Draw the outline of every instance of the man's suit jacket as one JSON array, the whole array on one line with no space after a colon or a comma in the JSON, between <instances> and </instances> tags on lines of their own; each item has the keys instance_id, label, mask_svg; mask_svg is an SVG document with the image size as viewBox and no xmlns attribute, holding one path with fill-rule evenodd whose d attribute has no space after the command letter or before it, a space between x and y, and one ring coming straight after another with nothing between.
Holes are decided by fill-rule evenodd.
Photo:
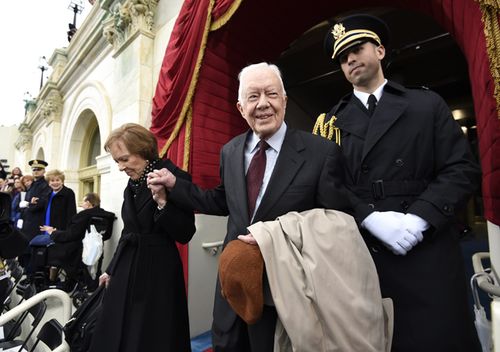
<instances>
[{"instance_id":1,"label":"man's suit jacket","mask_svg":"<svg viewBox=\"0 0 500 352\"><path fill-rule=\"evenodd\" d=\"M343 183L343 164L339 148L333 143L320 137L298 130L288 129L268 186L254 217L253 222L272 220L291 211L302 211L314 208L324 208L346 210L348 202L344 194ZM215 215L229 215L224 246L239 235L248 233L247 228L251 223L248 212L244 157L245 142L250 131L234 138L222 148L220 160L220 184L214 189L204 190L185 180L177 179L176 184L169 195L169 200L181 206L197 210L203 213ZM214 308L214 323L221 331L228 331L234 323L236 315L221 294L219 280L217 280Z\"/></svg>"}]
</instances>

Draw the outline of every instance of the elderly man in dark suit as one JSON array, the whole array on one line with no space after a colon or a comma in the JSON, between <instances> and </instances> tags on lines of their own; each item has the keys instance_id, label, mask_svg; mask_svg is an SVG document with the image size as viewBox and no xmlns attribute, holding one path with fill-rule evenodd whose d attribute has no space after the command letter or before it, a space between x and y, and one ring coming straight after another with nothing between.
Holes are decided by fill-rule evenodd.
<instances>
[{"instance_id":1,"label":"elderly man in dark suit","mask_svg":"<svg viewBox=\"0 0 500 352\"><path fill-rule=\"evenodd\" d=\"M396 83L385 79L381 63L384 58L389 29L379 18L363 14L356 14L339 20L326 35L325 46L328 54L341 68L346 78L353 85L353 92L344 97L326 116L325 122L317 122L324 135L336 136L346 160L347 170L346 185L349 190L355 217L376 264L383 296L392 298L394 305L394 335L392 352L431 351L478 351L478 342L467 304L466 280L454 212L462 207L477 187L480 172L462 132L442 98L428 89L408 89ZM328 130L333 126L340 130L340 134Z\"/></svg>"},{"instance_id":2,"label":"elderly man in dark suit","mask_svg":"<svg viewBox=\"0 0 500 352\"><path fill-rule=\"evenodd\" d=\"M248 233L247 227L254 222L272 220L290 211L302 211L315 208L345 209L347 202L342 190L343 172L338 146L308 133L288 128L284 121L287 99L279 69L274 65L261 63L248 66L241 71L237 108L252 130L236 137L223 146L220 158L220 184L215 189L203 190L188 181L177 178L166 170L161 170L151 174L149 180L150 188L162 184L170 191L168 199L181 206L191 208L207 214L229 215L224 245L239 237L250 243L254 241ZM236 314L221 294L220 285L217 279L212 328L214 351L264 352L273 350L276 313L269 291L265 295L264 313L257 323L248 325Z\"/></svg>"}]
</instances>

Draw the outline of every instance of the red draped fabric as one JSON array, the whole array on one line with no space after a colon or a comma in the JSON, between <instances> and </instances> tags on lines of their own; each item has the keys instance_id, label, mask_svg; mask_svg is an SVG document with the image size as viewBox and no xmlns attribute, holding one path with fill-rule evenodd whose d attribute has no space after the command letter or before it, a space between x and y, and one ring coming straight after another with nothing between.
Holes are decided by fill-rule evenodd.
<instances>
[{"instance_id":1,"label":"red draped fabric","mask_svg":"<svg viewBox=\"0 0 500 352\"><path fill-rule=\"evenodd\" d=\"M468 65L477 123L483 176L484 215L489 221L500 225L500 124L494 93L494 81L491 74L480 8L476 0L417 0L411 1L387 0L383 1L353 0L347 2L320 0L309 2L297 2L290 6L290 0L185 0L170 39L163 62L153 103L151 131L158 137L159 148L167 149L167 156L193 174L193 181L203 187L212 187L218 183L219 152L222 145L234 136L248 128L235 107L237 96L237 72L247 64L262 61L273 61L297 37L312 26L343 11L382 6L403 8L424 13L432 17L453 36L465 55Z\"/></svg>"},{"instance_id":2,"label":"red draped fabric","mask_svg":"<svg viewBox=\"0 0 500 352\"><path fill-rule=\"evenodd\" d=\"M167 47L160 71L160 77L158 81L153 101L151 130L157 138L162 158L165 154L176 164L190 171L189 158L190 141L192 132L190 120L191 116L190 106L196 86L196 77L199 66L203 57L205 41L211 24L215 26L222 26L226 20L224 16L230 16L240 2L233 0L185 0L178 16ZM188 246L179 244L178 247L184 267L185 282L187 283L188 273ZM226 131L228 135L233 135L234 131Z\"/></svg>"},{"instance_id":3,"label":"red draped fabric","mask_svg":"<svg viewBox=\"0 0 500 352\"><path fill-rule=\"evenodd\" d=\"M476 117L481 166L483 175L482 182L482 188L484 211L484 218L495 224L500 225L500 126L499 113L494 95L494 89L495 83L490 68L483 22L480 7L477 1L463 0L428 1L425 6L415 0L412 5L408 5L409 8L420 9L432 17L445 29L452 35L463 52L467 61Z\"/></svg>"},{"instance_id":4,"label":"red draped fabric","mask_svg":"<svg viewBox=\"0 0 500 352\"><path fill-rule=\"evenodd\" d=\"M190 88L204 33L209 20L207 10L211 0L185 0L177 19L169 41L160 72L160 77L153 100L151 131L157 136L159 146L163 146L179 124L179 119L184 118L188 106L185 104Z\"/></svg>"}]
</instances>

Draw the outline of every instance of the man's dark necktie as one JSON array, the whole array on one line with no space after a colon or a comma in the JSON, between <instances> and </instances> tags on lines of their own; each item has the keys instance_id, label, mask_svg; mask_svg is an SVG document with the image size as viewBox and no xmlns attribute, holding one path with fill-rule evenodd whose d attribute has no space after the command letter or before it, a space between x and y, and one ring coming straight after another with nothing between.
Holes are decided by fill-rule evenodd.
<instances>
[{"instance_id":1,"label":"man's dark necktie","mask_svg":"<svg viewBox=\"0 0 500 352\"><path fill-rule=\"evenodd\" d=\"M252 218L255 208L256 202L260 189L262 185L266 166L266 149L270 146L263 139L259 143L259 148L253 157L251 161L246 175L248 200L249 218Z\"/></svg>"},{"instance_id":2,"label":"man's dark necktie","mask_svg":"<svg viewBox=\"0 0 500 352\"><path fill-rule=\"evenodd\" d=\"M377 100L375 96L372 94L370 94L368 100L368 110L369 116L372 116L375 110L377 104Z\"/></svg>"}]
</instances>

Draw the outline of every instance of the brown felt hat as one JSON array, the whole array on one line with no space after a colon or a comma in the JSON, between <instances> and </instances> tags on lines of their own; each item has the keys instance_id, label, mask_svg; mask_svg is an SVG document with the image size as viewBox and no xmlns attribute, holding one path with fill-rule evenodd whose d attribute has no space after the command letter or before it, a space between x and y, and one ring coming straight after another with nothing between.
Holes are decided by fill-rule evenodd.
<instances>
[{"instance_id":1,"label":"brown felt hat","mask_svg":"<svg viewBox=\"0 0 500 352\"><path fill-rule=\"evenodd\" d=\"M262 255L257 245L248 244L240 240L233 240L228 243L221 254L219 261L219 278L223 297L227 300L232 309L248 324L254 324L260 319L263 309L263 272L264 264Z\"/></svg>"}]
</instances>

